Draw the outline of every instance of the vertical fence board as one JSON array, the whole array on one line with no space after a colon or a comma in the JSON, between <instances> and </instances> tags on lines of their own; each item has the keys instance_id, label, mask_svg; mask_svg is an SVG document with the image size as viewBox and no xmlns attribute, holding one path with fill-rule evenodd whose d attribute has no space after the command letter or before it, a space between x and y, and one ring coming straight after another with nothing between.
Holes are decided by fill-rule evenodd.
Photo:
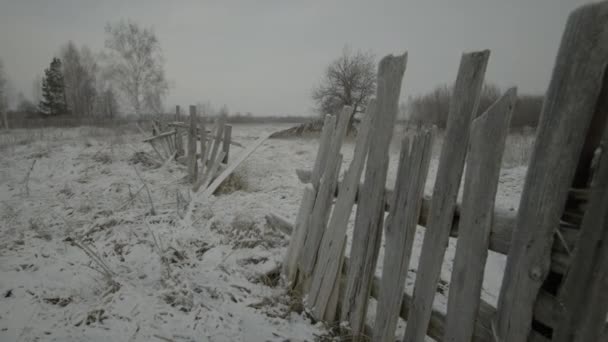
<instances>
[{"instance_id":1,"label":"vertical fence board","mask_svg":"<svg viewBox=\"0 0 608 342\"><path fill-rule=\"evenodd\" d=\"M230 146L232 130L232 126L230 125L226 125L224 131L223 141L223 145L222 148L225 153L224 160L223 158L223 163L228 163L229 157Z\"/></svg>"},{"instance_id":2,"label":"vertical fence board","mask_svg":"<svg viewBox=\"0 0 608 342\"><path fill-rule=\"evenodd\" d=\"M188 136L187 155L187 160L189 181L192 183L196 182L196 146L196 138L197 130L196 132L197 125L196 110L196 106L192 105L189 108L190 113L189 120Z\"/></svg>"},{"instance_id":3,"label":"vertical fence board","mask_svg":"<svg viewBox=\"0 0 608 342\"><path fill-rule=\"evenodd\" d=\"M225 126L226 119L226 115L222 114L217 120L217 124L210 157L209 158L209 162L212 163L215 161L218 153L222 138Z\"/></svg>"},{"instance_id":4,"label":"vertical fence board","mask_svg":"<svg viewBox=\"0 0 608 342\"><path fill-rule=\"evenodd\" d=\"M297 268L297 260L303 245L309 224L310 216L314 203L315 195L315 191L313 186L309 184L305 186L299 210L297 214L294 229L295 230L292 234L285 258L283 269L289 283L293 284L296 280Z\"/></svg>"},{"instance_id":5,"label":"vertical fence board","mask_svg":"<svg viewBox=\"0 0 608 342\"><path fill-rule=\"evenodd\" d=\"M319 142L319 146L316 157L312 173L311 179L311 183L315 189L318 189L320 180L323 172L324 172L328 154L331 144L331 140L333 135L336 128L336 116L327 114L325 117L322 131Z\"/></svg>"},{"instance_id":6,"label":"vertical fence board","mask_svg":"<svg viewBox=\"0 0 608 342\"><path fill-rule=\"evenodd\" d=\"M341 272L340 268L343 262L346 232L366 158L369 146L370 130L374 114L375 100L371 100L369 104L358 135L352 161L341 184L339 193L327 230L323 235L319 250L317 263L314 269L308 299L315 317L329 321L334 320L336 300L332 301L333 296L337 296L338 280Z\"/></svg>"},{"instance_id":7,"label":"vertical fence board","mask_svg":"<svg viewBox=\"0 0 608 342\"><path fill-rule=\"evenodd\" d=\"M540 288L548 273L550 266L550 256L554 232L559 223L581 151L596 107L608 56L608 1L578 8L569 17L556 60L551 81L544 102L535 145L519 207L518 216L508 257L499 300L496 329L498 337L503 341L526 341L530 332L534 304Z\"/></svg>"},{"instance_id":8,"label":"vertical fence board","mask_svg":"<svg viewBox=\"0 0 608 342\"><path fill-rule=\"evenodd\" d=\"M352 114L352 107L346 105L342 110L339 116L337 125L331 140L329 151L326 155L327 161L321 179L311 217L309 232L306 237L303 251L305 252L300 257L300 268L302 271L303 279L310 279L315 265L319 248L323 234L326 228L334 193L336 187L339 174L334 177L334 172L337 164L341 162L341 157L339 160L340 151Z\"/></svg>"},{"instance_id":9,"label":"vertical fence board","mask_svg":"<svg viewBox=\"0 0 608 342\"><path fill-rule=\"evenodd\" d=\"M563 306L562 315L554 328L553 341L557 342L578 341L600 341L605 325L605 319L608 309L608 228L608 175L608 150L604 146L590 189L590 198L587 210L582 221L580 238L574 251L572 265L566 276L559 295L559 301ZM608 126L604 133L604 142L608 142Z\"/></svg>"},{"instance_id":10,"label":"vertical fence board","mask_svg":"<svg viewBox=\"0 0 608 342\"><path fill-rule=\"evenodd\" d=\"M467 159L460 227L449 290L445 341L455 342L462 341L470 341L474 334L475 322L478 313L485 265L488 251L492 217L505 144L509 129L510 120L517 96L516 88L511 88L481 116L474 120L471 126L470 145Z\"/></svg>"},{"instance_id":11,"label":"vertical fence board","mask_svg":"<svg viewBox=\"0 0 608 342\"><path fill-rule=\"evenodd\" d=\"M177 152L178 155L182 155L184 154L183 147L182 130L178 127L176 127L175 143ZM180 107L178 104L176 107L176 112L175 117L176 123L180 121Z\"/></svg>"},{"instance_id":12,"label":"vertical fence board","mask_svg":"<svg viewBox=\"0 0 608 342\"><path fill-rule=\"evenodd\" d=\"M405 336L405 341L412 342L423 342L431 315L433 302L443 260L447 246L463 170L469 135L470 124L477 111L481 89L483 84L485 72L490 53L488 49L477 52L467 53L462 56L458 74L451 98L446 134L440 158L429 214L427 228L424 238L413 296L412 308L409 315Z\"/></svg>"},{"instance_id":13,"label":"vertical fence board","mask_svg":"<svg viewBox=\"0 0 608 342\"><path fill-rule=\"evenodd\" d=\"M201 117L199 123L199 135L200 143L199 141L200 149L200 154L201 168L200 170L201 176L204 171L207 163L206 162L208 156L207 155L207 139L206 124L206 120L205 115L201 115Z\"/></svg>"},{"instance_id":14,"label":"vertical fence board","mask_svg":"<svg viewBox=\"0 0 608 342\"><path fill-rule=\"evenodd\" d=\"M432 133L427 131L418 133L413 137L410 152L408 139L404 139L397 174L397 179L390 211L385 230L385 250L382 275L377 306L383 309L377 310L374 328L373 341L395 342L395 330L397 323L414 239L422 202L422 197L429 167L432 149Z\"/></svg>"},{"instance_id":15,"label":"vertical fence board","mask_svg":"<svg viewBox=\"0 0 608 342\"><path fill-rule=\"evenodd\" d=\"M298 280L303 286L304 293L307 293L310 287L311 276L315 264L321 238L328 221L331 208L331 203L333 199L333 194L338 182L339 172L341 168L342 155L340 153L337 157L331 158L335 161L326 164L335 168L331 171L328 169L324 172L315 200L312 211L307 234L305 239L303 248L298 259L298 266L300 274Z\"/></svg>"},{"instance_id":16,"label":"vertical fence board","mask_svg":"<svg viewBox=\"0 0 608 342\"><path fill-rule=\"evenodd\" d=\"M384 203L386 175L389 159L388 152L398 109L398 102L403 77L406 67L407 53L400 56L386 56L379 62L378 73L376 103L376 110L363 186L360 190L359 203L357 209L349 269L341 312L341 319L348 322L355 340L359 339L363 331L372 280L375 271L381 239L384 210Z\"/></svg>"}]
</instances>

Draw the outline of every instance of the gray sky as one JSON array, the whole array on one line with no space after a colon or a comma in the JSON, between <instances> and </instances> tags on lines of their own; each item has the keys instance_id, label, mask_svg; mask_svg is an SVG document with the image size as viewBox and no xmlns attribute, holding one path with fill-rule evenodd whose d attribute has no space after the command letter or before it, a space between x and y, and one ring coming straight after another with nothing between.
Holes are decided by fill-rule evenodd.
<instances>
[{"instance_id":1,"label":"gray sky","mask_svg":"<svg viewBox=\"0 0 608 342\"><path fill-rule=\"evenodd\" d=\"M16 89L31 97L32 80L47 67L51 58L68 40L87 45L95 51L103 49L105 23L123 18L130 18L145 26L153 26L160 40L166 61L166 72L172 86L166 105L186 105L210 100L216 107L226 103L231 111L252 112L257 115L304 115L312 113L311 89L319 80L325 67L347 44L354 49L371 50L379 58L387 54L408 51L409 56L401 100L428 90L439 84L454 81L461 52L487 48L492 51L486 78L502 87L517 85L521 92L543 93L548 83L559 41L569 12L590 0L398 0L394 1L328 0L324 1L252 0L163 1L159 0L108 1L88 0L0 0L0 56Z\"/></svg>"}]
</instances>

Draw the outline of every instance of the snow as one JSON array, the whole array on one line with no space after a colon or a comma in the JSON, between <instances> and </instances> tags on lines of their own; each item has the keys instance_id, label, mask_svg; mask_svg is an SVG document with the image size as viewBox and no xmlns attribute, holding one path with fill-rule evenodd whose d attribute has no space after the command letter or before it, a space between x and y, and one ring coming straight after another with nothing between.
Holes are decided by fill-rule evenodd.
<instances>
[{"instance_id":1,"label":"snow","mask_svg":"<svg viewBox=\"0 0 608 342\"><path fill-rule=\"evenodd\" d=\"M264 216L272 211L294 221L301 198L303 186L296 177L295 169L311 169L317 149L317 140L313 138L268 140L235 171L242 182L242 189L205 199L193 198L185 181L185 168L174 163L159 167L137 163L136 152L144 151L153 156L151 147L141 142L143 135L125 130L82 127L66 129L15 130L0 136L0 341L108 341L312 341L327 332L321 324L312 324L307 314L290 311L292 304L283 283L275 284L262 276L280 265L289 238L267 226ZM519 166L502 169L496 206L516 211L526 167ZM490 252L481 296L490 303L496 303L505 261L505 256ZM235 125L232 138L246 146L263 134L288 127L284 125ZM451 238L441 275L446 291L436 296L435 305L444 311L456 240ZM108 268L119 287L113 288L99 265L72 241L89 246ZM191 215L182 220L176 199L179 191L180 197L196 199L190 204ZM399 143L393 142L388 187L394 184ZM417 231L411 268L415 270L424 232L422 228ZM348 140L343 149L343 170L350 164L354 142ZM138 170L150 191L156 214L151 216L149 199L133 167ZM425 192L431 193L437 165L436 157L432 162ZM407 278L406 291L412 291L415 274L413 270ZM231 160L243 150L232 146ZM383 251L380 252L377 274L381 274ZM368 320L373 323L373 303ZM27 182L26 175L36 161Z\"/></svg>"}]
</instances>

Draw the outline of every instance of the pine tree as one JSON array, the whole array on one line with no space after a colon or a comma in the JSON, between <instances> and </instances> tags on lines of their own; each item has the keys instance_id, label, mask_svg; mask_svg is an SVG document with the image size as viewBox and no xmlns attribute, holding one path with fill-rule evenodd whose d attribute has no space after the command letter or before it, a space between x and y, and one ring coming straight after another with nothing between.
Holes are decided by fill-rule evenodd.
<instances>
[{"instance_id":1,"label":"pine tree","mask_svg":"<svg viewBox=\"0 0 608 342\"><path fill-rule=\"evenodd\" d=\"M39 109L42 114L49 115L54 115L65 114L68 112L67 108L65 92L65 86L61 68L61 60L58 58L53 58L49 68L45 70L45 76L42 83L42 94L43 98L40 102Z\"/></svg>"}]
</instances>

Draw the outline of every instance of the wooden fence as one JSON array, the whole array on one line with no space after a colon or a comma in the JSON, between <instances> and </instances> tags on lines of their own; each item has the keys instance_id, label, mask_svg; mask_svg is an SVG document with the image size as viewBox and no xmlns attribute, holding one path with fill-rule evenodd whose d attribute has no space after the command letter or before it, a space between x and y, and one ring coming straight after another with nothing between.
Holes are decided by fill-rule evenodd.
<instances>
[{"instance_id":1,"label":"wooden fence","mask_svg":"<svg viewBox=\"0 0 608 342\"><path fill-rule=\"evenodd\" d=\"M429 167L433 132L427 128L402 141L394 190L386 190L388 155L407 56L387 56L379 63L376 99L369 106L356 141L352 161L339 182L342 157L340 152L351 111L347 106L338 116L326 116L313 171L299 171L298 176L307 182L283 266L285 276L291 286L303 295L307 307L315 318L328 322L344 322L354 340L393 341L399 316L408 322L403 341L422 342L427 335L438 341L607 341L608 284L608 153L604 145L608 136L608 1L582 7L572 13L568 21L544 103L534 150L517 214L496 211L494 207L502 156L510 120L517 97L516 88L509 89L482 115L475 117L490 51L466 53L462 57L450 106L447 127L432 196L425 199L423 191ZM481 299L481 289L488 249L508 255L497 308ZM458 236L450 284L446 314L432 307L449 236ZM403 292L410 261L417 224L426 227L413 294ZM357 202L350 255L345 256L348 221ZM378 301L375 322L370 328L365 322L370 295ZM385 241L382 277L374 276L383 233ZM464 173L462 204L455 202Z\"/></svg>"},{"instance_id":2,"label":"wooden fence","mask_svg":"<svg viewBox=\"0 0 608 342\"><path fill-rule=\"evenodd\" d=\"M161 162L175 159L187 165L188 179L196 193L200 188L206 189L219 173L222 164L227 164L231 145L242 146L232 140L232 126L226 124L226 115L219 116L215 129L207 131L205 116L198 117L195 106L191 105L187 124L180 121L180 107L176 105L175 121L166 123L158 121L153 121L153 136L144 140L150 144Z\"/></svg>"}]
</instances>

